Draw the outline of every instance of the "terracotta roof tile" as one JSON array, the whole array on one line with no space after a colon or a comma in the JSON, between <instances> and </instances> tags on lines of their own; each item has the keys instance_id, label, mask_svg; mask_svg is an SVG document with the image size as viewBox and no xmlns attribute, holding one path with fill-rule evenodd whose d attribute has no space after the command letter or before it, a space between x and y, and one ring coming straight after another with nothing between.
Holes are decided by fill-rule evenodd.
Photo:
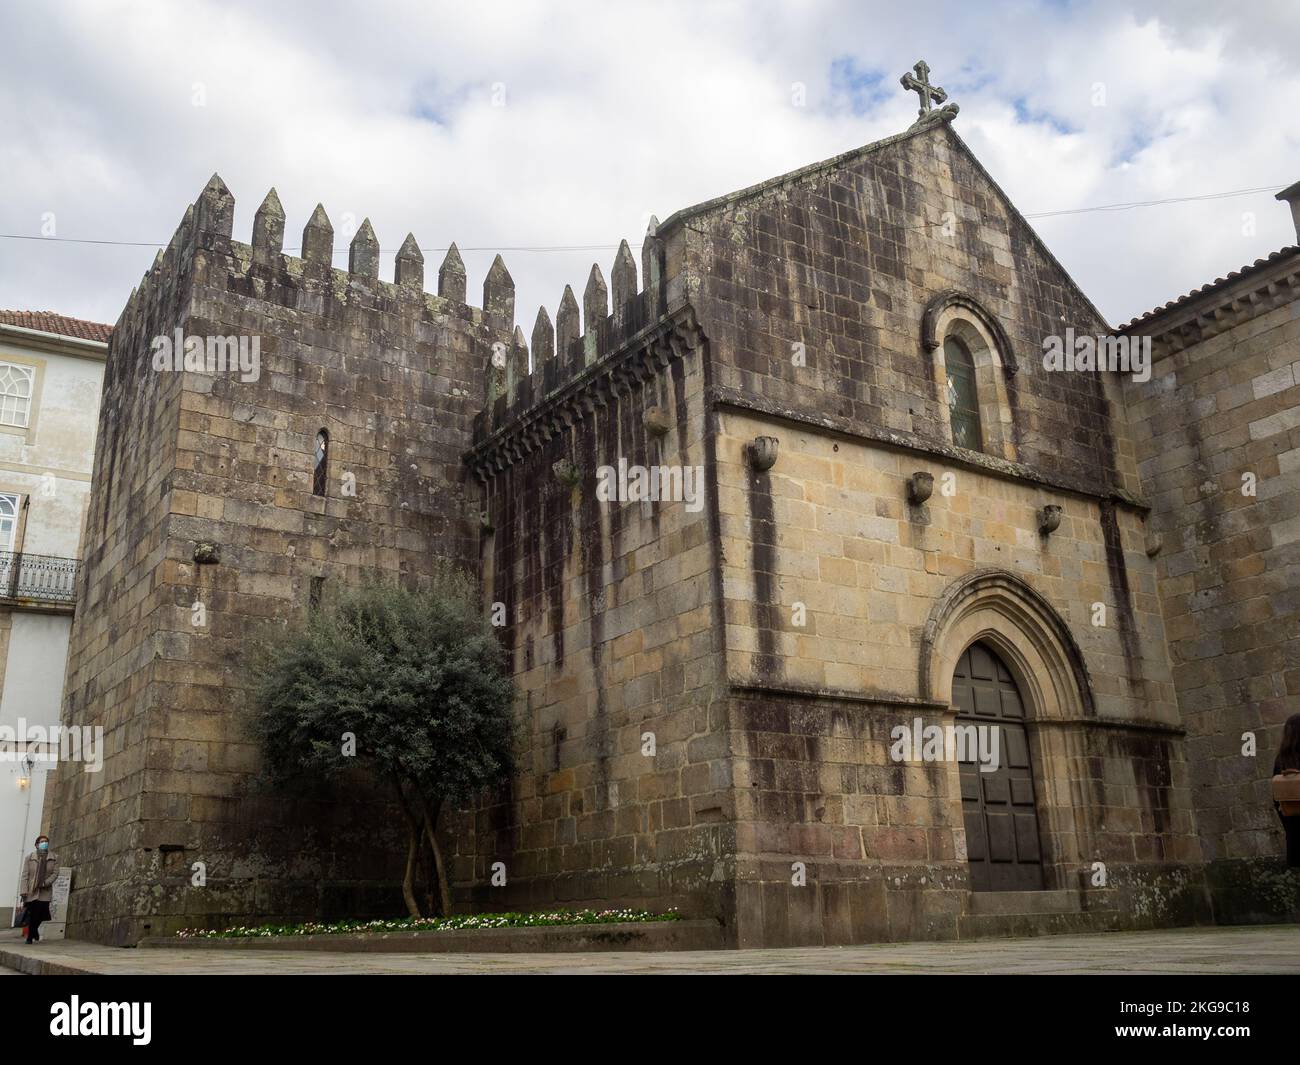
<instances>
[{"instance_id":1,"label":"terracotta roof tile","mask_svg":"<svg viewBox=\"0 0 1300 1065\"><path fill-rule=\"evenodd\" d=\"M0 323L58 335L100 342L107 342L114 328L110 325L73 318L46 311L28 311L0 310Z\"/></svg>"},{"instance_id":2,"label":"terracotta roof tile","mask_svg":"<svg viewBox=\"0 0 1300 1065\"><path fill-rule=\"evenodd\" d=\"M1221 277L1167 303L1146 312L1118 327L1121 332L1129 330L1135 326L1228 284L1287 257L1300 253L1300 245L1286 246L1272 253L1266 258L1258 259L1253 263L1231 272L1225 277Z\"/></svg>"}]
</instances>

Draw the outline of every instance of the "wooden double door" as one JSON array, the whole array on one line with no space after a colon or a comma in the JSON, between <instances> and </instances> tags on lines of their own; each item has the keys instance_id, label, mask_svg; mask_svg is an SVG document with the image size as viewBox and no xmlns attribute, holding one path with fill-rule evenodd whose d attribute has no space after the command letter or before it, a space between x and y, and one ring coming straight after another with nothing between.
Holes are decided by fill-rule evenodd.
<instances>
[{"instance_id":1,"label":"wooden double door","mask_svg":"<svg viewBox=\"0 0 1300 1065\"><path fill-rule=\"evenodd\" d=\"M953 674L952 702L958 709L957 725L974 725L998 730L997 769L983 773L976 754L968 749L960 764L960 785L972 889L983 891L1041 890L1044 886L1037 812L1024 706L1014 679L993 650L983 643L975 643L963 653Z\"/></svg>"}]
</instances>

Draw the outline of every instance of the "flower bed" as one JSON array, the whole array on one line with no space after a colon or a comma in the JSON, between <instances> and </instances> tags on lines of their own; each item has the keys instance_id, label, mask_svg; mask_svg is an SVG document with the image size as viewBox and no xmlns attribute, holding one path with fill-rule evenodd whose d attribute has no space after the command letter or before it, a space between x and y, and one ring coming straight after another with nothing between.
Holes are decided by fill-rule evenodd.
<instances>
[{"instance_id":1,"label":"flower bed","mask_svg":"<svg viewBox=\"0 0 1300 1065\"><path fill-rule=\"evenodd\" d=\"M205 929L186 929L177 934L179 938L200 939L216 939L421 931L452 931L456 930L661 922L682 919L676 909L656 914L645 910L623 909L585 910L465 915L446 917L383 919L368 921L310 922L284 925L239 926L223 930Z\"/></svg>"}]
</instances>

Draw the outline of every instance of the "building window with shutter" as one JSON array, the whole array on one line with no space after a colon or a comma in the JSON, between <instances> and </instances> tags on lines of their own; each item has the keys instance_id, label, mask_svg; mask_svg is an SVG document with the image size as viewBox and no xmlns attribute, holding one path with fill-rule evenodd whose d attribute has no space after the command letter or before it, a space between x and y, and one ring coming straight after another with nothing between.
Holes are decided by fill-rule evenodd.
<instances>
[{"instance_id":1,"label":"building window with shutter","mask_svg":"<svg viewBox=\"0 0 1300 1065\"><path fill-rule=\"evenodd\" d=\"M34 368L7 362L0 362L0 424L22 428L27 428L30 421L34 379Z\"/></svg>"},{"instance_id":2,"label":"building window with shutter","mask_svg":"<svg viewBox=\"0 0 1300 1065\"><path fill-rule=\"evenodd\" d=\"M22 503L22 497L15 493L0 493L0 551L11 552L15 549L15 545Z\"/></svg>"}]
</instances>

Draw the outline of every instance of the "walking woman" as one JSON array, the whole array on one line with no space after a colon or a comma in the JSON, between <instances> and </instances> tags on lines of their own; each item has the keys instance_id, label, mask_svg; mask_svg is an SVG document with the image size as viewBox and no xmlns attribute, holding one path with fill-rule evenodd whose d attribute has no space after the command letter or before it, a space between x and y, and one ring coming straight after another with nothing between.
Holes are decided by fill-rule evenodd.
<instances>
[{"instance_id":1,"label":"walking woman","mask_svg":"<svg viewBox=\"0 0 1300 1065\"><path fill-rule=\"evenodd\" d=\"M50 918L50 904L52 900L52 891L57 869L57 859L51 851L48 837L40 834L35 841L35 849L26 859L22 884L21 896L24 903L27 929L26 943L30 944L39 941L39 925Z\"/></svg>"},{"instance_id":2,"label":"walking woman","mask_svg":"<svg viewBox=\"0 0 1300 1065\"><path fill-rule=\"evenodd\" d=\"M1280 791L1289 796L1300 793L1300 713L1295 713L1286 720L1280 745L1273 769L1273 790L1276 801ZM1286 853L1288 866L1300 868L1300 802L1285 798L1275 802L1286 836Z\"/></svg>"}]
</instances>

